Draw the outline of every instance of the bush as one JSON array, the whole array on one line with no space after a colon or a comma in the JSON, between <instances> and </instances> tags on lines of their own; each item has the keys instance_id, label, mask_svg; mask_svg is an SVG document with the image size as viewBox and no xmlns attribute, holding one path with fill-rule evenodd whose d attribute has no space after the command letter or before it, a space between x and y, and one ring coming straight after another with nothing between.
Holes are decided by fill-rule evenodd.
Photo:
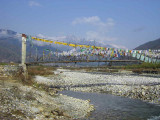
<instances>
[{"instance_id":1,"label":"bush","mask_svg":"<svg viewBox=\"0 0 160 120\"><path fill-rule=\"evenodd\" d=\"M137 69L141 68L148 69L146 68L150 69L148 68L152 69L156 69L160 68L160 63L156 64L151 63L147 63L143 62L142 64L136 65L129 65L124 67L127 69Z\"/></svg>"}]
</instances>

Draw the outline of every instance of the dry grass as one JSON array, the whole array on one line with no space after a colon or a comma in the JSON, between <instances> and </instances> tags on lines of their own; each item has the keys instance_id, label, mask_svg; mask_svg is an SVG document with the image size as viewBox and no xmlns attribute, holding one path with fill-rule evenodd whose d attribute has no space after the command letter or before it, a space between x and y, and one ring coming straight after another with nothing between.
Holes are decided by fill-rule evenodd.
<instances>
[{"instance_id":1,"label":"dry grass","mask_svg":"<svg viewBox=\"0 0 160 120\"><path fill-rule=\"evenodd\" d=\"M64 69L77 70L75 71L83 70L87 72L102 72L111 73L118 72L119 69L118 68L116 69L117 68L112 69L108 67L104 66L106 67L81 67L75 68L77 67L73 68L66 68Z\"/></svg>"},{"instance_id":2,"label":"dry grass","mask_svg":"<svg viewBox=\"0 0 160 120\"><path fill-rule=\"evenodd\" d=\"M135 73L140 74L144 73L155 74L159 74L160 73L160 69L145 69L141 68L139 69L133 69L132 72Z\"/></svg>"},{"instance_id":3,"label":"dry grass","mask_svg":"<svg viewBox=\"0 0 160 120\"><path fill-rule=\"evenodd\" d=\"M31 76L39 75L44 76L49 75L53 75L53 71L56 70L54 67L46 66L29 66L28 69L28 75Z\"/></svg>"},{"instance_id":4,"label":"dry grass","mask_svg":"<svg viewBox=\"0 0 160 120\"><path fill-rule=\"evenodd\" d=\"M14 79L16 79L22 82L23 84L28 85L32 85L33 84L33 80L32 80L34 76L38 75L43 76L53 75L54 74L53 71L57 69L56 68L48 66L29 66L27 67L28 71L28 75L26 80L22 69L18 69L20 70L13 76L11 77Z\"/></svg>"}]
</instances>

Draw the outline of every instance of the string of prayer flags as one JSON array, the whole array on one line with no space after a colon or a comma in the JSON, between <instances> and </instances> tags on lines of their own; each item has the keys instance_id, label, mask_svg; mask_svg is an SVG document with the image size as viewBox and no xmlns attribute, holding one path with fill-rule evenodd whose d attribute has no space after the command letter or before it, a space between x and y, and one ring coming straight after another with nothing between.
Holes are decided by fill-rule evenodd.
<instances>
[{"instance_id":1,"label":"string of prayer flags","mask_svg":"<svg viewBox=\"0 0 160 120\"><path fill-rule=\"evenodd\" d=\"M136 57L136 53L134 53L133 52L132 57Z\"/></svg>"},{"instance_id":2,"label":"string of prayer flags","mask_svg":"<svg viewBox=\"0 0 160 120\"><path fill-rule=\"evenodd\" d=\"M46 42L53 43L53 41L43 39L34 37L31 38L38 41Z\"/></svg>"},{"instance_id":3,"label":"string of prayer flags","mask_svg":"<svg viewBox=\"0 0 160 120\"><path fill-rule=\"evenodd\" d=\"M30 40L32 47L33 47L32 39L39 41L51 43L62 45L69 46L76 48L76 47L80 47L80 52L73 51L75 52L71 53L68 53L70 52L64 53L64 52L60 54L59 55L64 55L62 56L67 55L73 56L84 55L88 55L92 56L95 55L99 55L103 57L105 56L106 57L116 57L127 56L131 56L136 58L142 61L147 62L153 62L155 63L160 62L160 50L150 50L152 49L146 50L135 50L121 49L109 48L97 46L84 45L68 43L56 41L52 41L44 39L28 36L27 35L27 39ZM58 52L56 54L58 55Z\"/></svg>"},{"instance_id":4,"label":"string of prayer flags","mask_svg":"<svg viewBox=\"0 0 160 120\"><path fill-rule=\"evenodd\" d=\"M145 58L142 54L140 60L143 61L144 61L144 57Z\"/></svg>"},{"instance_id":5,"label":"string of prayer flags","mask_svg":"<svg viewBox=\"0 0 160 120\"><path fill-rule=\"evenodd\" d=\"M148 57L145 57L145 62L148 62Z\"/></svg>"},{"instance_id":6,"label":"string of prayer flags","mask_svg":"<svg viewBox=\"0 0 160 120\"><path fill-rule=\"evenodd\" d=\"M140 59L140 55L141 54L137 53L137 59Z\"/></svg>"},{"instance_id":7,"label":"string of prayer flags","mask_svg":"<svg viewBox=\"0 0 160 120\"><path fill-rule=\"evenodd\" d=\"M148 61L150 64L152 62L151 58L149 58Z\"/></svg>"}]
</instances>

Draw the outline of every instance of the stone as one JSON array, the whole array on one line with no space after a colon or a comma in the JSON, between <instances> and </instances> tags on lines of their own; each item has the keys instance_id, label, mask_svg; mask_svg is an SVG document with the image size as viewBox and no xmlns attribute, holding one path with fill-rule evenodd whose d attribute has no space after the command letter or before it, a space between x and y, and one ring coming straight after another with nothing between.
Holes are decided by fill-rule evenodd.
<instances>
[{"instance_id":1,"label":"stone","mask_svg":"<svg viewBox=\"0 0 160 120\"><path fill-rule=\"evenodd\" d=\"M143 85L141 86L143 90L144 88L145 90L149 88L148 87Z\"/></svg>"},{"instance_id":2,"label":"stone","mask_svg":"<svg viewBox=\"0 0 160 120\"><path fill-rule=\"evenodd\" d=\"M44 108L42 107L38 107L39 111L42 112L44 111Z\"/></svg>"},{"instance_id":3,"label":"stone","mask_svg":"<svg viewBox=\"0 0 160 120\"><path fill-rule=\"evenodd\" d=\"M57 112L53 110L54 111L51 111L52 114L58 116L58 112Z\"/></svg>"},{"instance_id":4,"label":"stone","mask_svg":"<svg viewBox=\"0 0 160 120\"><path fill-rule=\"evenodd\" d=\"M143 96L146 94L143 90L142 93Z\"/></svg>"},{"instance_id":5,"label":"stone","mask_svg":"<svg viewBox=\"0 0 160 120\"><path fill-rule=\"evenodd\" d=\"M31 107L31 111L35 113L39 113L41 111L37 108L33 107Z\"/></svg>"},{"instance_id":6,"label":"stone","mask_svg":"<svg viewBox=\"0 0 160 120\"><path fill-rule=\"evenodd\" d=\"M133 90L132 89L132 93L135 93L137 91Z\"/></svg>"},{"instance_id":7,"label":"stone","mask_svg":"<svg viewBox=\"0 0 160 120\"><path fill-rule=\"evenodd\" d=\"M120 93L122 93L122 91L117 91Z\"/></svg>"},{"instance_id":8,"label":"stone","mask_svg":"<svg viewBox=\"0 0 160 120\"><path fill-rule=\"evenodd\" d=\"M50 91L49 90L49 95L54 96L57 92L54 90Z\"/></svg>"},{"instance_id":9,"label":"stone","mask_svg":"<svg viewBox=\"0 0 160 120\"><path fill-rule=\"evenodd\" d=\"M52 118L56 118L56 115L51 115L50 118L51 116L51 120L55 120Z\"/></svg>"},{"instance_id":10,"label":"stone","mask_svg":"<svg viewBox=\"0 0 160 120\"><path fill-rule=\"evenodd\" d=\"M48 118L49 118L50 114L49 112L44 112L43 115Z\"/></svg>"}]
</instances>

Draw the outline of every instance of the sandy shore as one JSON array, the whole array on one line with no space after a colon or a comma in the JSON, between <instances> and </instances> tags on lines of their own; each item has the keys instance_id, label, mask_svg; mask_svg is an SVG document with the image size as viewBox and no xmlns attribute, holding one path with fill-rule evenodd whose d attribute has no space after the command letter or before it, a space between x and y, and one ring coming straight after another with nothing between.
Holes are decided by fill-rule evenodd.
<instances>
[{"instance_id":1,"label":"sandy shore","mask_svg":"<svg viewBox=\"0 0 160 120\"><path fill-rule=\"evenodd\" d=\"M36 81L40 82L39 83L51 85L51 86L65 89L69 89L73 91L93 92L103 92L112 94L122 96L139 99L150 102L156 103L160 104L160 78L158 77L152 76L154 77L148 76L143 76L127 74L111 74L87 73L84 71L74 71L63 69L57 69L59 70L55 71L56 76L55 77L51 77L45 78L40 76L36 76Z\"/></svg>"}]
</instances>

